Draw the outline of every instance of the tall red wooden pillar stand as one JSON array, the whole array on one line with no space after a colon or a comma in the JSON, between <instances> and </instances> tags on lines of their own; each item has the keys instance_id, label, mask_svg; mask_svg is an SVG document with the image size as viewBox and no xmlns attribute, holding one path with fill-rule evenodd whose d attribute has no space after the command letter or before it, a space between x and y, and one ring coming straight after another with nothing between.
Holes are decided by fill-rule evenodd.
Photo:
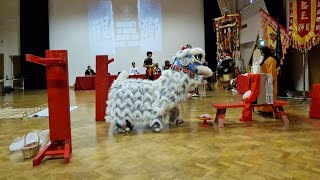
<instances>
[{"instance_id":1,"label":"tall red wooden pillar stand","mask_svg":"<svg viewBox=\"0 0 320 180\"><path fill-rule=\"evenodd\" d=\"M65 164L70 161L70 155L72 151L71 138L70 115L70 109L68 71L67 50L46 50L46 58L43 58L28 54L26 56L27 61L47 66L46 67L47 85L49 116L50 141L50 145L43 148L40 152L33 160L33 165L35 166L39 165L44 157L46 156L63 155Z\"/></svg>"},{"instance_id":2,"label":"tall red wooden pillar stand","mask_svg":"<svg viewBox=\"0 0 320 180\"><path fill-rule=\"evenodd\" d=\"M112 59L108 60L108 56L106 55L97 55L96 58L96 69L95 86L96 106L96 121L104 121L104 120L106 113L106 103L108 96L109 85L108 78L108 64L114 61L114 59Z\"/></svg>"}]
</instances>

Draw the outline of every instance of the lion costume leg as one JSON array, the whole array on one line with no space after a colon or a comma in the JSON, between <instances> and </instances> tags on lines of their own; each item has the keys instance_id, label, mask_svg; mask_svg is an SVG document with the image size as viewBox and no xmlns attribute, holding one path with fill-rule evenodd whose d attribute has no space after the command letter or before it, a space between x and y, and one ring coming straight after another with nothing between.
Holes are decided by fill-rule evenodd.
<instances>
[{"instance_id":1,"label":"lion costume leg","mask_svg":"<svg viewBox=\"0 0 320 180\"><path fill-rule=\"evenodd\" d=\"M157 133L163 130L164 123L163 122L163 118L161 116L157 116L156 118L151 121L150 126L152 128L153 132L156 132Z\"/></svg>"},{"instance_id":2,"label":"lion costume leg","mask_svg":"<svg viewBox=\"0 0 320 180\"><path fill-rule=\"evenodd\" d=\"M173 108L172 108L169 113L169 120L171 124L175 124L178 125L184 122L183 121L179 116L180 114L180 110L178 106L177 106Z\"/></svg>"},{"instance_id":3,"label":"lion costume leg","mask_svg":"<svg viewBox=\"0 0 320 180\"><path fill-rule=\"evenodd\" d=\"M130 133L132 130L134 126L133 127L133 123L132 120L127 119L125 122L125 125L121 126L120 124L116 122L115 127L117 128L118 132L123 132Z\"/></svg>"}]
</instances>

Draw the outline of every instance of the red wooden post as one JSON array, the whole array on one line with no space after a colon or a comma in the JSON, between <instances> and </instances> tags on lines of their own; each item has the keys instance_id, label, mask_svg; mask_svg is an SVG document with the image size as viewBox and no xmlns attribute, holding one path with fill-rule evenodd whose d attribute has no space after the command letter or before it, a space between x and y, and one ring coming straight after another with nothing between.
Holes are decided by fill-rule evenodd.
<instances>
[{"instance_id":1,"label":"red wooden post","mask_svg":"<svg viewBox=\"0 0 320 180\"><path fill-rule=\"evenodd\" d=\"M104 121L104 118L106 114L106 103L108 96L108 91L110 87L109 84L108 79L108 64L114 61L114 59L112 59L108 60L108 56L106 55L97 55L96 58L96 74L95 81L96 109L96 121Z\"/></svg>"},{"instance_id":2,"label":"red wooden post","mask_svg":"<svg viewBox=\"0 0 320 180\"><path fill-rule=\"evenodd\" d=\"M33 161L33 165L35 166L39 165L45 156L64 155L64 162L67 163L70 161L70 153L72 152L71 139L70 111L69 89L68 72L68 65L67 50L46 50L46 58L43 58L36 56L28 54L26 56L27 61L39 64L46 66L48 102L49 114L50 144L42 149L40 153L35 157Z\"/></svg>"}]
</instances>

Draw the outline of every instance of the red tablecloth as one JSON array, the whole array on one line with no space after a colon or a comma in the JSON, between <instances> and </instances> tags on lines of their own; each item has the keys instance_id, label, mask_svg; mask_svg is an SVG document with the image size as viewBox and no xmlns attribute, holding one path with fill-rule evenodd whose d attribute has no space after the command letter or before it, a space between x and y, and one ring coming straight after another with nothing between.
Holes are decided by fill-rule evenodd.
<instances>
[{"instance_id":1,"label":"red tablecloth","mask_svg":"<svg viewBox=\"0 0 320 180\"><path fill-rule=\"evenodd\" d=\"M75 90L94 90L95 88L95 76L87 76L85 77L76 77L75 88ZM129 78L136 79L146 79L146 74L142 74L138 75L130 75ZM118 76L116 75L109 75L109 87L110 87L112 83ZM162 75L160 74L155 74L154 77L156 79L157 79Z\"/></svg>"},{"instance_id":2,"label":"red tablecloth","mask_svg":"<svg viewBox=\"0 0 320 180\"><path fill-rule=\"evenodd\" d=\"M314 84L312 88L311 97L311 103L310 108L309 117L314 118L320 119L320 84Z\"/></svg>"},{"instance_id":3,"label":"red tablecloth","mask_svg":"<svg viewBox=\"0 0 320 180\"><path fill-rule=\"evenodd\" d=\"M75 90L94 90L95 88L95 76L85 76L83 77L76 77L75 88Z\"/></svg>"},{"instance_id":4,"label":"red tablecloth","mask_svg":"<svg viewBox=\"0 0 320 180\"><path fill-rule=\"evenodd\" d=\"M250 76L238 75L237 78L237 89L239 93L243 94L249 90L250 90Z\"/></svg>"}]
</instances>

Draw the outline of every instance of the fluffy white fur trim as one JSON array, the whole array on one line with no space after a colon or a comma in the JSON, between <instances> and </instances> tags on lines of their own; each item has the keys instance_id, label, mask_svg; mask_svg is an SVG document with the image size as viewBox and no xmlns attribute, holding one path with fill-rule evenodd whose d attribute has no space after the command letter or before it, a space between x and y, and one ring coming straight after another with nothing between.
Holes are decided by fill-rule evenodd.
<instances>
[{"instance_id":1,"label":"fluffy white fur trim","mask_svg":"<svg viewBox=\"0 0 320 180\"><path fill-rule=\"evenodd\" d=\"M211 69L206 66L197 66L198 72L198 74L200 74L204 76L205 77L209 77L213 76L213 71L212 73Z\"/></svg>"}]
</instances>

